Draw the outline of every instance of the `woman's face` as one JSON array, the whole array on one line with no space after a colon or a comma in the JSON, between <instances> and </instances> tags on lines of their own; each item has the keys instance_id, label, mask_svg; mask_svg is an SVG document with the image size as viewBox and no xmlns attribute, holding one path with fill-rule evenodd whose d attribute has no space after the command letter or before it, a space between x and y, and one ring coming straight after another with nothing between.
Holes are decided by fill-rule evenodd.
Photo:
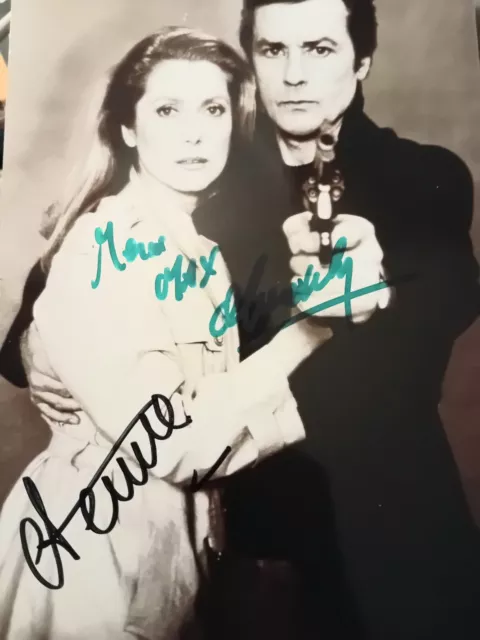
<instances>
[{"instance_id":1,"label":"woman's face","mask_svg":"<svg viewBox=\"0 0 480 640\"><path fill-rule=\"evenodd\" d=\"M177 192L197 193L206 189L222 172L227 162L232 130L232 107L228 89L226 74L215 64L205 61L170 60L159 63L150 74L144 94L136 106L136 122L133 130L122 126L122 134L127 145L137 148L140 172L146 173Z\"/></svg>"}]
</instances>

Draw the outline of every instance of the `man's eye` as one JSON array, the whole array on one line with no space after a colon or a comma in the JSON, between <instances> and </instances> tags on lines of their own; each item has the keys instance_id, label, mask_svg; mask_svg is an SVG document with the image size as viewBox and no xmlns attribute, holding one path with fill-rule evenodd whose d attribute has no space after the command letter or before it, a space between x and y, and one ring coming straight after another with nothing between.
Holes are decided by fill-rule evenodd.
<instances>
[{"instance_id":1,"label":"man's eye","mask_svg":"<svg viewBox=\"0 0 480 640\"><path fill-rule=\"evenodd\" d=\"M160 107L156 110L158 115L163 117L167 117L171 115L174 111L174 107L166 105Z\"/></svg>"},{"instance_id":2,"label":"man's eye","mask_svg":"<svg viewBox=\"0 0 480 640\"><path fill-rule=\"evenodd\" d=\"M326 57L332 53L333 53L333 49L332 48L318 45L308 50L312 53L316 56L319 57Z\"/></svg>"},{"instance_id":3,"label":"man's eye","mask_svg":"<svg viewBox=\"0 0 480 640\"><path fill-rule=\"evenodd\" d=\"M222 115L226 112L226 108L222 105L214 104L215 105L210 105L207 109L210 114L217 117Z\"/></svg>"}]
</instances>

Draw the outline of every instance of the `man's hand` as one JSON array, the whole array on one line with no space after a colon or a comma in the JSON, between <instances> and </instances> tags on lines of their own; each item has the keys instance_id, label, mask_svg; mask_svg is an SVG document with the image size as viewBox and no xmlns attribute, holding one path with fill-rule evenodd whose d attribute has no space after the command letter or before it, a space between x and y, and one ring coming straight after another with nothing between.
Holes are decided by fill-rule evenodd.
<instances>
[{"instance_id":1,"label":"man's hand","mask_svg":"<svg viewBox=\"0 0 480 640\"><path fill-rule=\"evenodd\" d=\"M347 281L345 277L336 276L332 278L327 277L329 271L322 267L318 256L320 247L320 234L311 230L309 223L314 215L308 211L287 218L283 226L292 256L290 263L294 276L291 283L297 283L299 278L304 279L310 264L313 268L313 274L318 273L317 282L326 284L317 291L313 290L307 301L298 302L297 307L302 311L307 311L311 308L336 298L345 296ZM341 237L346 239L346 246L341 259L346 268L340 271L348 271L349 258L352 259L351 269L352 273L351 292L382 283L384 275L382 264L383 253L375 235L375 228L367 219L342 213L333 220L332 244L334 248ZM391 296L391 289L387 287L351 299L351 320L358 323L367 321L378 308L383 309L388 306ZM344 302L313 314L317 317L326 318L337 318L346 316L346 308Z\"/></svg>"},{"instance_id":2,"label":"man's hand","mask_svg":"<svg viewBox=\"0 0 480 640\"><path fill-rule=\"evenodd\" d=\"M63 424L79 424L80 420L76 412L80 411L81 407L71 396L60 381L55 378L47 359L37 330L33 322L22 337L21 344L22 358L29 384L31 401L36 405L43 416L51 421Z\"/></svg>"}]
</instances>

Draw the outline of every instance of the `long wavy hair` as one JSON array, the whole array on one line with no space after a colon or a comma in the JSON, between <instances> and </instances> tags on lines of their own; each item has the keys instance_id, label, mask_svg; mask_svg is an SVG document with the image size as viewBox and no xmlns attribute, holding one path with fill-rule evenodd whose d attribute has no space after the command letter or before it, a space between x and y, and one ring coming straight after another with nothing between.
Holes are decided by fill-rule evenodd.
<instances>
[{"instance_id":1,"label":"long wavy hair","mask_svg":"<svg viewBox=\"0 0 480 640\"><path fill-rule=\"evenodd\" d=\"M41 261L44 270L48 272L52 260L75 221L85 212L94 211L101 199L117 193L127 184L131 167L136 167L138 160L136 150L127 146L122 138L121 125L132 128L135 122L135 107L144 94L149 75L161 61L171 60L207 61L215 64L226 73L232 105L233 127L229 159L226 168L214 186L220 190L224 174L230 170L235 156L251 139L255 124L255 81L248 65L236 51L220 40L197 30L181 27L164 27L136 44L112 70L96 119L93 140L87 157L81 164L70 187L66 189L64 195L47 209L48 221L43 229L43 234L49 241Z\"/></svg>"}]
</instances>

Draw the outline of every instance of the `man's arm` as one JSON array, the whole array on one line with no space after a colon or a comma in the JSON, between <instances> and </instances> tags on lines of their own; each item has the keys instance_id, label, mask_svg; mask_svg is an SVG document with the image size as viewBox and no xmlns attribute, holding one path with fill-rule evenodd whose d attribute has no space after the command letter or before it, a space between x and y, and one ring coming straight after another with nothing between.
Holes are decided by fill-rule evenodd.
<instances>
[{"instance_id":1,"label":"man's arm","mask_svg":"<svg viewBox=\"0 0 480 640\"><path fill-rule=\"evenodd\" d=\"M25 284L21 306L13 320L13 315L18 309L13 303L8 311L2 307L2 323L0 327L0 345L2 334L7 333L0 352L0 374L17 387L26 388L28 383L21 357L20 344L21 336L31 323L33 316L33 305L45 286L46 277L41 268L39 261L32 267Z\"/></svg>"},{"instance_id":2,"label":"man's arm","mask_svg":"<svg viewBox=\"0 0 480 640\"><path fill-rule=\"evenodd\" d=\"M434 337L445 339L452 342L473 323L480 312L479 268L474 256L470 233L473 211L473 181L469 170L462 160L451 152L439 147L425 147L423 163L428 168L423 170L424 196L428 211L424 207L420 196L413 232L403 239L402 246L398 242L391 259L402 270L416 272L418 277L405 287L404 296L410 301L412 310L416 307L418 324Z\"/></svg>"}]
</instances>

